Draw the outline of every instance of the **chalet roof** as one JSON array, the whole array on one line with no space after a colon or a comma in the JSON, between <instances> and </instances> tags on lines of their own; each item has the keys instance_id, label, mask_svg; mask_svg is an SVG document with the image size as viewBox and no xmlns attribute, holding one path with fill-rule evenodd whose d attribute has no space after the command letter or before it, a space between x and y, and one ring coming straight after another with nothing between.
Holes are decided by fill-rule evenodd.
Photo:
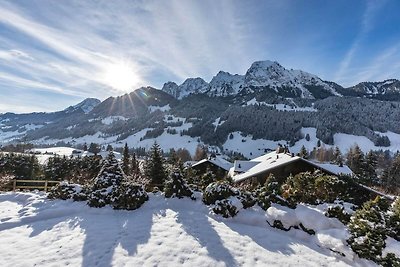
<instances>
[{"instance_id":1,"label":"chalet roof","mask_svg":"<svg viewBox=\"0 0 400 267\"><path fill-rule=\"evenodd\" d=\"M232 163L217 155L218 156L212 157L210 157L206 159L201 160L191 166L193 167L197 166L206 162L209 162L227 171L229 171L229 170L233 165Z\"/></svg>"},{"instance_id":2,"label":"chalet roof","mask_svg":"<svg viewBox=\"0 0 400 267\"><path fill-rule=\"evenodd\" d=\"M256 165L260 163L260 161L249 161L239 160L235 160L234 164L233 165L233 169L231 168L234 172L245 172L247 171Z\"/></svg>"},{"instance_id":3,"label":"chalet roof","mask_svg":"<svg viewBox=\"0 0 400 267\"><path fill-rule=\"evenodd\" d=\"M310 161L297 156L292 155L287 153L278 153L274 151L254 159L250 160L250 162L258 162L258 163L243 173L235 175L232 177L235 182L243 181L244 180L261 174L271 170L277 167L279 167L298 161L302 161L314 166L327 172L334 175L345 174L351 175L352 171L346 166L340 167L340 166L328 163L322 163Z\"/></svg>"}]
</instances>

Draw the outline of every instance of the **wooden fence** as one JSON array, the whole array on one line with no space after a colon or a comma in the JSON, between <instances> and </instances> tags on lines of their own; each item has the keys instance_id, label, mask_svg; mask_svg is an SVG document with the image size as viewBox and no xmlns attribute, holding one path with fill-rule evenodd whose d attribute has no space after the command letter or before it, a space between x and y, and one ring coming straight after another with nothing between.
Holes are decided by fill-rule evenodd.
<instances>
[{"instance_id":1,"label":"wooden fence","mask_svg":"<svg viewBox=\"0 0 400 267\"><path fill-rule=\"evenodd\" d=\"M35 189L47 191L50 188L60 183L60 181L42 180L12 180L12 190L15 191L18 189Z\"/></svg>"}]
</instances>

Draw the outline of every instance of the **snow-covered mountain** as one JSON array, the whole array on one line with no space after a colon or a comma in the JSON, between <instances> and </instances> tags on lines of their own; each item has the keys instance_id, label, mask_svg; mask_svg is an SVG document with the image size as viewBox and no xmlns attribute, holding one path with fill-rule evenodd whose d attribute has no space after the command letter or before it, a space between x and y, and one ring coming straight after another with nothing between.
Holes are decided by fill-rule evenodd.
<instances>
[{"instance_id":1,"label":"snow-covered mountain","mask_svg":"<svg viewBox=\"0 0 400 267\"><path fill-rule=\"evenodd\" d=\"M396 79L389 79L384 81L378 82L362 82L354 86L349 88L350 89L355 91L355 92L374 95L380 94L384 95L385 94L393 94L400 93L400 81Z\"/></svg>"},{"instance_id":2,"label":"snow-covered mountain","mask_svg":"<svg viewBox=\"0 0 400 267\"><path fill-rule=\"evenodd\" d=\"M93 110L97 105L101 103L102 102L98 99L94 98L86 98L86 99L79 103L73 106L71 106L65 109L64 111L68 113L69 113L73 112L77 110L81 110L86 114Z\"/></svg>"},{"instance_id":3,"label":"snow-covered mountain","mask_svg":"<svg viewBox=\"0 0 400 267\"><path fill-rule=\"evenodd\" d=\"M292 148L304 138L303 129L315 129L315 143L319 140L326 144L333 145L340 143L339 136L351 136L357 139L364 138L369 148L388 149L395 151L400 148L400 127L398 120L400 113L400 88L398 80L362 83L353 87L345 88L333 82L324 81L316 76L300 70L290 70L273 61L257 61L252 64L244 76L221 71L208 83L200 78L188 78L180 85L173 82L166 82L161 90L150 87L139 88L128 94L108 98L100 103L97 99L89 98L80 103L58 112L20 114L8 113L0 114L0 145L9 143L28 142L43 144L55 144L59 142L72 145L93 142L121 146L125 142L134 147L149 147L156 139L164 149L186 147L193 153L199 143L239 152L248 151L247 157L275 147L278 142L283 143L288 142ZM307 141L307 150L316 144ZM349 144L354 144L353 138Z\"/></svg>"},{"instance_id":4,"label":"snow-covered mountain","mask_svg":"<svg viewBox=\"0 0 400 267\"><path fill-rule=\"evenodd\" d=\"M296 91L299 97L304 98L319 98L311 91L311 87L315 87L321 90L323 90L333 95L340 96L333 86L321 80L319 77L300 70L289 70L280 65L278 62L268 61L258 61L253 63L246 73L245 78L245 87L260 87L264 88L267 87L273 89L278 93L282 90L286 90L289 88Z\"/></svg>"},{"instance_id":5,"label":"snow-covered mountain","mask_svg":"<svg viewBox=\"0 0 400 267\"><path fill-rule=\"evenodd\" d=\"M220 96L235 95L240 92L246 94L262 90L273 90L278 95L306 98L312 99L317 98L322 98L328 96L341 96L333 84L324 81L315 75L299 70L289 70L283 67L277 62L267 60L265 61L257 61L253 63L247 71L245 75L231 74L227 72L221 71L213 77L209 84L200 78L189 78L184 83L179 86L175 83L171 82L164 84L162 90L172 95L176 98L180 99L190 94L206 93L210 96Z\"/></svg>"},{"instance_id":6,"label":"snow-covered mountain","mask_svg":"<svg viewBox=\"0 0 400 267\"><path fill-rule=\"evenodd\" d=\"M241 90L244 83L244 76L240 75L237 74L233 75L227 72L221 71L217 73L217 75L213 77L209 84L208 94L211 96L224 96L236 94Z\"/></svg>"}]
</instances>

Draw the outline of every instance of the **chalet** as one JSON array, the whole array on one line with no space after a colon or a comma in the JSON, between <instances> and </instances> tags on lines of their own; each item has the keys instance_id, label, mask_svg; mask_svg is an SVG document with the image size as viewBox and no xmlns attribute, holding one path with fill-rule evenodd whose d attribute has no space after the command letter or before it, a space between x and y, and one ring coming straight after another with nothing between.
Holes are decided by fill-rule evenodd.
<instances>
[{"instance_id":1,"label":"chalet","mask_svg":"<svg viewBox=\"0 0 400 267\"><path fill-rule=\"evenodd\" d=\"M225 159L219 155L212 155L205 159L199 161L191 165L191 168L198 171L200 173L205 173L208 171L210 171L217 175L225 176L229 171L232 168L233 164Z\"/></svg>"},{"instance_id":2,"label":"chalet","mask_svg":"<svg viewBox=\"0 0 400 267\"><path fill-rule=\"evenodd\" d=\"M336 176L342 174L352 175L352 171L346 166L342 166L326 163L321 163L308 160L282 150L278 149L277 150L256 158L249 161L235 161L232 168L229 170L229 174L235 182L240 182L248 180L251 181L256 181L260 183L264 183L267 177L272 174L279 179L286 179L290 174L295 175L302 172L318 170L328 174Z\"/></svg>"}]
</instances>

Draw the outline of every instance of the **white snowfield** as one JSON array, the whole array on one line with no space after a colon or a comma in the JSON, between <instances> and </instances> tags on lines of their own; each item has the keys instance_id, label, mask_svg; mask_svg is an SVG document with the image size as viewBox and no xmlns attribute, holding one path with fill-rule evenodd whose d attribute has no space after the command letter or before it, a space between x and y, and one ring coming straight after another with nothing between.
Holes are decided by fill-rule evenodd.
<instances>
[{"instance_id":1,"label":"white snowfield","mask_svg":"<svg viewBox=\"0 0 400 267\"><path fill-rule=\"evenodd\" d=\"M163 266L376 266L372 262L360 259L347 247L344 240L348 231L335 219L326 218L318 207L300 206L295 210L289 210L276 204L266 212L257 207L240 211L235 218L227 219L214 215L200 200L194 201L187 199L166 199L161 195L150 194L150 200L136 211L114 211L110 207L100 208L90 208L85 203L59 200L47 200L44 194L36 193L2 193L0 197L0 266ZM270 227L266 221L272 221L276 218L282 219L286 225L302 222L307 227L314 227L317 233L314 237L299 230L293 229L287 232ZM334 252L329 249L342 252L346 257Z\"/></svg>"}]
</instances>

